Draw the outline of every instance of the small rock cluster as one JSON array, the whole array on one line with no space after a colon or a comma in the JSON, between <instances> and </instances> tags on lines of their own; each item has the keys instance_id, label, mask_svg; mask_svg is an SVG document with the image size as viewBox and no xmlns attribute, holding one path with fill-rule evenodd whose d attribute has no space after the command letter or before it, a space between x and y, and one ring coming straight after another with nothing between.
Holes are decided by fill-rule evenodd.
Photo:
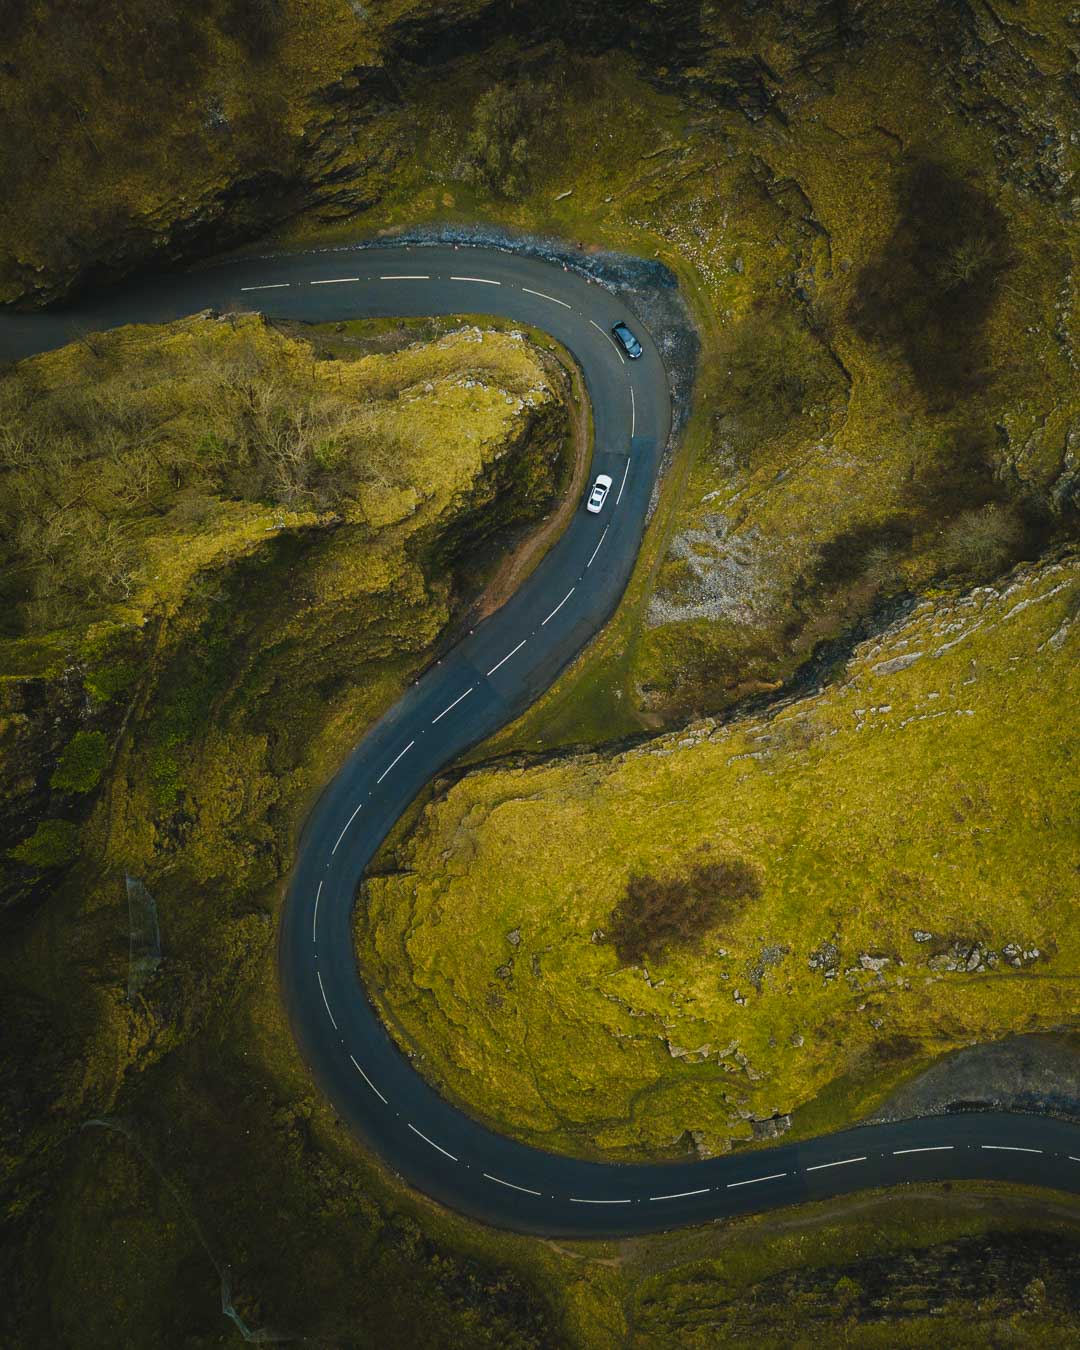
<instances>
[{"instance_id":1,"label":"small rock cluster","mask_svg":"<svg viewBox=\"0 0 1080 1350\"><path fill-rule=\"evenodd\" d=\"M835 978L838 974L840 962L840 950L834 942L827 941L809 954L808 964L811 971L819 971L826 980Z\"/></svg>"},{"instance_id":2,"label":"small rock cluster","mask_svg":"<svg viewBox=\"0 0 1080 1350\"><path fill-rule=\"evenodd\" d=\"M792 1119L790 1114L779 1114L763 1119L752 1119L751 1124L754 1140L769 1140L777 1138L791 1128Z\"/></svg>"},{"instance_id":3,"label":"small rock cluster","mask_svg":"<svg viewBox=\"0 0 1080 1350\"><path fill-rule=\"evenodd\" d=\"M926 964L931 970L941 973L978 973L994 969L1003 961L1012 968L1018 969L1028 966L1040 958L1043 954L1038 947L1026 948L1015 942L1006 943L1000 953L979 942L961 938L953 940L946 949L931 956Z\"/></svg>"},{"instance_id":4,"label":"small rock cluster","mask_svg":"<svg viewBox=\"0 0 1080 1350\"><path fill-rule=\"evenodd\" d=\"M778 965L788 953L790 948L786 946L774 945L766 945L761 950L757 957L748 968L748 978L756 991L761 991L766 971L769 967Z\"/></svg>"},{"instance_id":5,"label":"small rock cluster","mask_svg":"<svg viewBox=\"0 0 1080 1350\"><path fill-rule=\"evenodd\" d=\"M1022 969L1047 956L1038 946L1029 946L1013 941L1006 942L998 952L977 939L963 937L937 938L930 930L916 929L912 931L912 940L921 945L935 942L935 949L926 961L927 968L936 973L978 973L992 970L1003 963L1013 969ZM902 967L906 964L902 957L879 952L863 952L858 954L855 964L842 971L855 988L859 987L858 977L868 974L881 976L888 966ZM809 970L820 972L825 980L835 979L841 972L841 954L836 942L826 941L808 954ZM898 975L897 982L909 987Z\"/></svg>"}]
</instances>

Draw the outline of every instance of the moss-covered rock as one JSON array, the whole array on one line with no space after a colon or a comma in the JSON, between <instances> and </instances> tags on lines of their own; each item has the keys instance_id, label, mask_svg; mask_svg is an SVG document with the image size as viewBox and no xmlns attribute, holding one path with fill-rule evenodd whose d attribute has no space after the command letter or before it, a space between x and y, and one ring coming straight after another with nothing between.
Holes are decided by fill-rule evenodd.
<instances>
[{"instance_id":1,"label":"moss-covered rock","mask_svg":"<svg viewBox=\"0 0 1080 1350\"><path fill-rule=\"evenodd\" d=\"M49 818L38 823L32 835L10 849L9 856L17 862L39 871L48 871L69 864L78 854L79 831L77 825L69 821Z\"/></svg>"},{"instance_id":2,"label":"moss-covered rock","mask_svg":"<svg viewBox=\"0 0 1080 1350\"><path fill-rule=\"evenodd\" d=\"M79 731L63 750L59 762L50 779L50 784L55 790L87 793L97 786L107 762L108 747L104 733L100 731Z\"/></svg>"}]
</instances>

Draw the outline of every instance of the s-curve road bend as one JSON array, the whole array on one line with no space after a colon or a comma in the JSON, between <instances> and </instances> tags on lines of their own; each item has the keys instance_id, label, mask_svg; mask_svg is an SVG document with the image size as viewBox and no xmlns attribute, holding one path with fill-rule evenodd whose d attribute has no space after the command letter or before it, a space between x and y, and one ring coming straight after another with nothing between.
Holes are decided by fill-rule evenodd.
<instances>
[{"instance_id":1,"label":"s-curve road bend","mask_svg":"<svg viewBox=\"0 0 1080 1350\"><path fill-rule=\"evenodd\" d=\"M350 916L361 875L390 828L433 774L526 708L608 619L622 595L640 545L647 508L671 422L670 386L659 354L645 326L613 294L556 264L495 249L434 247L347 250L242 260L144 282L59 313L0 316L0 354L16 357L63 344L77 331L164 320L237 304L281 318L331 320L368 316L488 313L526 321L558 338L579 359L592 405L595 432L594 471L610 474L614 484L599 516L579 507L565 533L510 601L434 667L368 732L326 789L305 828L282 919L279 970L293 1028L315 1079L349 1127L407 1182L455 1209L504 1228L547 1235L619 1235L661 1230L881 1185L951 1178L992 1178L1080 1191L1080 1127L1044 1117L990 1113L949 1115L860 1128L789 1145L708 1160L641 1165L597 1163L550 1154L493 1133L438 1096L394 1045L366 998L354 955ZM645 348L641 359L628 362L609 334L617 319L627 319Z\"/></svg>"}]
</instances>

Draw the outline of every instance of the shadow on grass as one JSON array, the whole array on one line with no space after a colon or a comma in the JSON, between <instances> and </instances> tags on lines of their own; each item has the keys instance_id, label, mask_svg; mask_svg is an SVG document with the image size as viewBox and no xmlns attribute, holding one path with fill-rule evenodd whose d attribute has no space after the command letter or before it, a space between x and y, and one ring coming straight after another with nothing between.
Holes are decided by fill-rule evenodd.
<instances>
[{"instance_id":1,"label":"shadow on grass","mask_svg":"<svg viewBox=\"0 0 1080 1350\"><path fill-rule=\"evenodd\" d=\"M1012 264L1006 219L986 194L934 161L921 159L910 166L900 186L899 220L880 257L860 271L848 317L856 332L867 341L900 349L930 410L939 411L987 386L992 379L984 330L1004 274Z\"/></svg>"}]
</instances>

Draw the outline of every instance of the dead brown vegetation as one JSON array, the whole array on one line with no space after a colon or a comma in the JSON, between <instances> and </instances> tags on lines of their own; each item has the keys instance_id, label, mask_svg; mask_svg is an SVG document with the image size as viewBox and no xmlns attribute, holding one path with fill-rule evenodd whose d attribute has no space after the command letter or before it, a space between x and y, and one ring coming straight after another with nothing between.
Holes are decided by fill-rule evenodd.
<instances>
[{"instance_id":1,"label":"dead brown vegetation","mask_svg":"<svg viewBox=\"0 0 1080 1350\"><path fill-rule=\"evenodd\" d=\"M698 863L684 876L660 878L646 874L631 875L625 895L615 906L607 936L623 963L640 963L648 959L656 959L670 946L690 946L724 922L733 920L749 902L761 897L761 881L758 871L743 859L730 858Z\"/></svg>"}]
</instances>

